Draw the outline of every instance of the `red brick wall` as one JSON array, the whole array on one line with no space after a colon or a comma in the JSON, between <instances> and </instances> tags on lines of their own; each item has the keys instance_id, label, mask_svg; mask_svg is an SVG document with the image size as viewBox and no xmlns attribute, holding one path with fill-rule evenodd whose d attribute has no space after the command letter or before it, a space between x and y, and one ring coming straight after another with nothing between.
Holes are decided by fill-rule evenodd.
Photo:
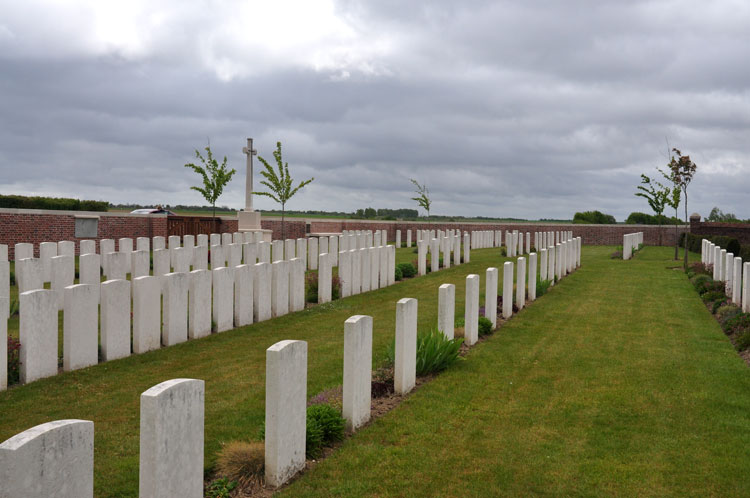
<instances>
[{"instance_id":1,"label":"red brick wall","mask_svg":"<svg viewBox=\"0 0 750 498\"><path fill-rule=\"evenodd\" d=\"M433 229L438 230L459 229L465 232L481 230L498 230L509 231L518 230L523 232L550 231L572 231L574 237L581 236L583 244L592 245L621 245L623 235L636 232L644 232L644 243L648 245L659 245L659 232L661 232L661 245L675 245L675 226L663 227L648 225L596 225L574 224L488 223L464 223L456 222L434 223L419 222L348 220L308 220L311 224L311 233L321 233L340 232L344 230L388 230L388 241L395 241L396 230L402 230L402 241L406 241L406 230ZM678 236L686 228L682 226L676 232Z\"/></svg>"},{"instance_id":2,"label":"red brick wall","mask_svg":"<svg viewBox=\"0 0 750 498\"><path fill-rule=\"evenodd\" d=\"M284 238L290 239L303 238L306 236L306 221L297 219L288 220L285 220L284 234ZM267 218L261 220L261 229L273 230L272 237L274 240L282 238L281 230L282 228L282 223L280 219L276 218Z\"/></svg>"},{"instance_id":3,"label":"red brick wall","mask_svg":"<svg viewBox=\"0 0 750 498\"><path fill-rule=\"evenodd\" d=\"M35 256L40 242L69 240L79 242L75 235L75 215L92 215L99 216L97 240L142 237L167 236L167 216L150 216L122 214L3 209L0 213L0 243L9 245L9 259L13 259L14 245L19 242L29 242L35 244ZM440 223L357 220L303 219L286 219L285 238L300 238L306 236L309 222L309 233L339 233L343 230L388 230L388 241L394 241L396 230L402 230L402 240L406 241L406 230L431 229L458 229L463 231L486 230L518 230L523 232L572 230L574 237L581 236L585 245L620 245L624 234L643 230L645 244L652 245L659 243L659 226L631 225L608 225L504 223ZM746 244L750 243L750 225L697 223L702 234L717 233L709 230L717 230L722 234L735 236ZM274 239L281 238L281 220L275 217L262 219L262 228L272 230ZM228 217L221 217L220 232L237 232L237 219ZM661 227L662 245L673 245L675 241L675 228ZM680 227L678 234L685 229Z\"/></svg>"},{"instance_id":4,"label":"red brick wall","mask_svg":"<svg viewBox=\"0 0 750 498\"><path fill-rule=\"evenodd\" d=\"M750 224L730 223L725 223L703 222L691 220L691 233L698 235L717 235L734 237L743 245L750 245Z\"/></svg>"}]
</instances>

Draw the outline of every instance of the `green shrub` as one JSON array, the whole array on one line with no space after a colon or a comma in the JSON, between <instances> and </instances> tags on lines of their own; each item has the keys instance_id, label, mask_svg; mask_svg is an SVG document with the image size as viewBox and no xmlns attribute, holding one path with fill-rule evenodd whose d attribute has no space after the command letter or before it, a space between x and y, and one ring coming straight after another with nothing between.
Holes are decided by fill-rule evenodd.
<instances>
[{"instance_id":1,"label":"green shrub","mask_svg":"<svg viewBox=\"0 0 750 498\"><path fill-rule=\"evenodd\" d=\"M444 334L435 328L425 333L419 333L417 337L416 368L416 372L417 376L423 376L441 371L447 368L457 360L463 338L447 339ZM392 366L395 362L395 339L389 345L386 351L386 358L385 362L386 366ZM461 319L461 324L456 320L457 327L463 326L463 322Z\"/></svg>"},{"instance_id":2,"label":"green shrub","mask_svg":"<svg viewBox=\"0 0 750 498\"><path fill-rule=\"evenodd\" d=\"M13 298L10 300L9 307L9 315L7 316L11 317L19 313L19 303L18 299Z\"/></svg>"},{"instance_id":3,"label":"green shrub","mask_svg":"<svg viewBox=\"0 0 750 498\"><path fill-rule=\"evenodd\" d=\"M735 341L736 342L736 346L739 351L744 351L750 347L750 329L744 329L737 337Z\"/></svg>"},{"instance_id":4,"label":"green shrub","mask_svg":"<svg viewBox=\"0 0 750 498\"><path fill-rule=\"evenodd\" d=\"M706 286L713 280L709 275L699 274L694 276L691 280L691 282L698 293L699 292L701 294L705 292Z\"/></svg>"},{"instance_id":5,"label":"green shrub","mask_svg":"<svg viewBox=\"0 0 750 498\"><path fill-rule=\"evenodd\" d=\"M537 298L542 296L548 292L551 282L550 280L539 280L538 278L537 282L537 286L536 291Z\"/></svg>"},{"instance_id":6,"label":"green shrub","mask_svg":"<svg viewBox=\"0 0 750 498\"><path fill-rule=\"evenodd\" d=\"M704 283L704 285L698 290L701 295L708 293L716 292L725 295L725 283L721 281L710 280L710 281Z\"/></svg>"},{"instance_id":7,"label":"green shrub","mask_svg":"<svg viewBox=\"0 0 750 498\"><path fill-rule=\"evenodd\" d=\"M721 302L725 301L727 297L725 293L722 291L709 290L701 295L702 300L707 304L716 301L721 301Z\"/></svg>"},{"instance_id":8,"label":"green shrub","mask_svg":"<svg viewBox=\"0 0 750 498\"><path fill-rule=\"evenodd\" d=\"M206 492L206 498L228 498L231 496L231 492L237 487L238 483L235 481L230 481L227 477L217 479L208 485Z\"/></svg>"},{"instance_id":9,"label":"green shrub","mask_svg":"<svg viewBox=\"0 0 750 498\"><path fill-rule=\"evenodd\" d=\"M739 313L726 320L723 326L725 332L730 333L736 333L740 332L744 330L750 330L750 313Z\"/></svg>"},{"instance_id":10,"label":"green shrub","mask_svg":"<svg viewBox=\"0 0 750 498\"><path fill-rule=\"evenodd\" d=\"M16 280L14 271L10 271L9 274L10 286L15 286L16 284Z\"/></svg>"},{"instance_id":11,"label":"green shrub","mask_svg":"<svg viewBox=\"0 0 750 498\"><path fill-rule=\"evenodd\" d=\"M492 322L487 318L481 315L478 320L478 336L482 336L490 334L492 331Z\"/></svg>"},{"instance_id":12,"label":"green shrub","mask_svg":"<svg viewBox=\"0 0 750 498\"><path fill-rule=\"evenodd\" d=\"M685 247L685 237L688 236L688 250L699 253L701 252L701 244L702 239L706 239L726 250L738 256L741 254L742 248L737 238L728 236L710 235L706 236L689 233L682 233L680 236L680 247Z\"/></svg>"},{"instance_id":13,"label":"green shrub","mask_svg":"<svg viewBox=\"0 0 750 498\"><path fill-rule=\"evenodd\" d=\"M20 344L19 340L11 336L7 336L7 365L8 371L7 376L8 386L20 382Z\"/></svg>"},{"instance_id":14,"label":"green shrub","mask_svg":"<svg viewBox=\"0 0 750 498\"><path fill-rule=\"evenodd\" d=\"M329 404L322 403L310 405L307 409L307 418L308 424L312 421L320 427L322 431L322 440L323 444L328 445L343 440L345 432L345 420L339 411Z\"/></svg>"},{"instance_id":15,"label":"green shrub","mask_svg":"<svg viewBox=\"0 0 750 498\"><path fill-rule=\"evenodd\" d=\"M403 278L403 274L400 268L397 266L394 271L394 276L396 281L401 281Z\"/></svg>"},{"instance_id":16,"label":"green shrub","mask_svg":"<svg viewBox=\"0 0 750 498\"><path fill-rule=\"evenodd\" d=\"M718 307L716 313L716 317L719 322L722 326L724 328L725 323L732 318L741 313L741 308L734 304L723 304Z\"/></svg>"},{"instance_id":17,"label":"green shrub","mask_svg":"<svg viewBox=\"0 0 750 498\"><path fill-rule=\"evenodd\" d=\"M404 263L400 263L395 267L400 269L402 273L403 278L411 278L415 276L417 272L416 267L411 263L406 262Z\"/></svg>"},{"instance_id":18,"label":"green shrub","mask_svg":"<svg viewBox=\"0 0 750 498\"><path fill-rule=\"evenodd\" d=\"M459 352L463 339L459 338L450 340L441 332L435 328L426 333L418 334L417 341L417 350L416 373L419 376L423 376L433 373L439 372L446 369L457 360Z\"/></svg>"},{"instance_id":19,"label":"green shrub","mask_svg":"<svg viewBox=\"0 0 750 498\"><path fill-rule=\"evenodd\" d=\"M714 301L711 305L711 310L713 314L716 314L718 310L723 304L727 302L726 296L725 295L725 299L721 299Z\"/></svg>"}]
</instances>

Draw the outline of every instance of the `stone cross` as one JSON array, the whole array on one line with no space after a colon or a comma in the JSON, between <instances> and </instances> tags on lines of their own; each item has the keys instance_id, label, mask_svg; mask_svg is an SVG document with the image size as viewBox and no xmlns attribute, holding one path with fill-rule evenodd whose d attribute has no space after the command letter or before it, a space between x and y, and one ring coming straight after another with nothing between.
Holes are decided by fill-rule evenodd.
<instances>
[{"instance_id":1,"label":"stone cross","mask_svg":"<svg viewBox=\"0 0 750 498\"><path fill-rule=\"evenodd\" d=\"M245 211L253 211L252 201L253 181L253 156L257 154L257 150L253 149L253 138L247 138L247 146L242 148L242 152L247 155L246 178L246 188Z\"/></svg>"}]
</instances>

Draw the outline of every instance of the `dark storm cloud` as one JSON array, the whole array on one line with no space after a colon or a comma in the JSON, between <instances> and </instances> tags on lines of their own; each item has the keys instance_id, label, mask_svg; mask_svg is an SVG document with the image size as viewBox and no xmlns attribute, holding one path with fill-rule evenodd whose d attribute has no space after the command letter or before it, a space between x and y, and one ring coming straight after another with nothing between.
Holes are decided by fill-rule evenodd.
<instances>
[{"instance_id":1,"label":"dark storm cloud","mask_svg":"<svg viewBox=\"0 0 750 498\"><path fill-rule=\"evenodd\" d=\"M32 25L24 4L13 6L6 22L0 20L0 170L0 190L8 192L81 196L121 202L202 203L200 196L188 189L197 179L183 165L207 142L244 176L243 138L254 135L260 155L270 159L276 140L284 142L284 155L297 179L315 176L317 180L291 202L290 209L354 210L360 207L414 207L409 177L427 183L434 197L434 213L565 219L578 210L601 209L623 220L631 210L649 211L645 202L633 196L641 172L652 174L667 161L667 142L689 154L700 167L691 190L690 210L706 215L715 204L742 217L750 217L746 194L750 189L750 108L749 93L750 11L743 3L629 2L432 2L406 7L400 2L337 2L334 11L352 33L325 35L280 50L275 39L249 48L241 30L224 29L233 9L179 5L157 12L142 6L154 27L118 44L91 41L96 23L86 8L57 11L62 25ZM241 207L244 197L242 177L232 183L218 203ZM264 199L256 200L257 208L276 207ZM189 36L205 25L207 36Z\"/></svg>"}]
</instances>

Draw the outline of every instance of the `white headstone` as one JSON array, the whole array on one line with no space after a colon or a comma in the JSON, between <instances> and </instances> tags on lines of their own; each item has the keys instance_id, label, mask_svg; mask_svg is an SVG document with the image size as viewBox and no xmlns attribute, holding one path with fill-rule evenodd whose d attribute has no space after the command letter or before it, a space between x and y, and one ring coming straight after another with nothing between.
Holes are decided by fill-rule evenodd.
<instances>
[{"instance_id":1,"label":"white headstone","mask_svg":"<svg viewBox=\"0 0 750 498\"><path fill-rule=\"evenodd\" d=\"M339 256L339 261L338 272L341 288L341 296L343 299L352 295L352 259L353 251L348 251L343 251Z\"/></svg>"},{"instance_id":2,"label":"white headstone","mask_svg":"<svg viewBox=\"0 0 750 498\"><path fill-rule=\"evenodd\" d=\"M307 268L307 243L308 245L307 239L303 238L298 238L296 244L296 256L303 262L305 271Z\"/></svg>"},{"instance_id":3,"label":"white headstone","mask_svg":"<svg viewBox=\"0 0 750 498\"><path fill-rule=\"evenodd\" d=\"M196 238L196 247L208 247L209 245L209 236L206 234L198 234Z\"/></svg>"},{"instance_id":4,"label":"white headstone","mask_svg":"<svg viewBox=\"0 0 750 498\"><path fill-rule=\"evenodd\" d=\"M281 486L305 467L307 381L307 343L303 341L284 340L277 343L266 350L265 451L265 475L266 483L273 487Z\"/></svg>"},{"instance_id":5,"label":"white headstone","mask_svg":"<svg viewBox=\"0 0 750 498\"><path fill-rule=\"evenodd\" d=\"M272 263L272 316L276 317L288 314L289 310L289 262L283 260Z\"/></svg>"},{"instance_id":6,"label":"white headstone","mask_svg":"<svg viewBox=\"0 0 750 498\"><path fill-rule=\"evenodd\" d=\"M332 300L332 270L327 252L319 255L318 266L318 303L321 304L329 302Z\"/></svg>"},{"instance_id":7,"label":"white headstone","mask_svg":"<svg viewBox=\"0 0 750 498\"><path fill-rule=\"evenodd\" d=\"M75 257L75 243L72 241L61 241L57 243L58 246L57 251L57 255L69 256L73 258Z\"/></svg>"},{"instance_id":8,"label":"white headstone","mask_svg":"<svg viewBox=\"0 0 750 498\"><path fill-rule=\"evenodd\" d=\"M309 262L308 267L310 270L314 270L318 269L318 259L319 255L318 248L318 238L309 238L308 241L308 258Z\"/></svg>"},{"instance_id":9,"label":"white headstone","mask_svg":"<svg viewBox=\"0 0 750 498\"><path fill-rule=\"evenodd\" d=\"M193 259L193 254L194 248L182 247L177 247L171 251L171 257L173 270L177 273L188 273Z\"/></svg>"},{"instance_id":10,"label":"white headstone","mask_svg":"<svg viewBox=\"0 0 750 498\"><path fill-rule=\"evenodd\" d=\"M189 339L196 339L210 335L211 331L212 310L210 305L212 292L212 272L204 269L190 271L189 288L188 319L188 335Z\"/></svg>"},{"instance_id":11,"label":"white headstone","mask_svg":"<svg viewBox=\"0 0 750 498\"><path fill-rule=\"evenodd\" d=\"M145 276L132 279L133 293L133 353L139 354L160 348L161 302L161 278L154 276Z\"/></svg>"},{"instance_id":12,"label":"white headstone","mask_svg":"<svg viewBox=\"0 0 750 498\"><path fill-rule=\"evenodd\" d=\"M371 290L371 262L370 260L372 252L369 248L358 249L360 256L360 267L351 269L354 272L359 272L360 277L361 292L367 292Z\"/></svg>"},{"instance_id":13,"label":"white headstone","mask_svg":"<svg viewBox=\"0 0 750 498\"><path fill-rule=\"evenodd\" d=\"M191 265L194 270L208 270L208 261L209 247L205 245L196 245L192 250L192 260Z\"/></svg>"},{"instance_id":14,"label":"white headstone","mask_svg":"<svg viewBox=\"0 0 750 498\"><path fill-rule=\"evenodd\" d=\"M172 497L199 498L203 497L204 441L204 381L195 379L173 379L157 385L142 393L140 409L139 497Z\"/></svg>"},{"instance_id":15,"label":"white headstone","mask_svg":"<svg viewBox=\"0 0 750 498\"><path fill-rule=\"evenodd\" d=\"M290 260L290 312L294 312L304 310L305 304L305 259L300 257Z\"/></svg>"},{"instance_id":16,"label":"white headstone","mask_svg":"<svg viewBox=\"0 0 750 498\"><path fill-rule=\"evenodd\" d=\"M339 236L331 236L329 239L329 248L328 253L332 259L331 264L334 266L338 266Z\"/></svg>"},{"instance_id":17,"label":"white headstone","mask_svg":"<svg viewBox=\"0 0 750 498\"><path fill-rule=\"evenodd\" d=\"M471 274L466 277L465 313L464 338L465 343L470 346L476 343L478 339L479 297L479 286L480 280L479 275Z\"/></svg>"},{"instance_id":18,"label":"white headstone","mask_svg":"<svg viewBox=\"0 0 750 498\"><path fill-rule=\"evenodd\" d=\"M150 253L146 250L140 250L130 253L131 259L131 279L143 276L148 276L150 272Z\"/></svg>"},{"instance_id":19,"label":"white headstone","mask_svg":"<svg viewBox=\"0 0 750 498\"><path fill-rule=\"evenodd\" d=\"M50 422L35 426L7 440L0 445L0 496L11 498L19 497L28 498L93 498L94 430L94 423L90 421L69 419Z\"/></svg>"},{"instance_id":20,"label":"white headstone","mask_svg":"<svg viewBox=\"0 0 750 498\"><path fill-rule=\"evenodd\" d=\"M380 268L380 252L378 247L374 247L367 248L370 258L370 290L376 290L380 288L379 282L380 282L379 276Z\"/></svg>"},{"instance_id":21,"label":"white headstone","mask_svg":"<svg viewBox=\"0 0 750 498\"><path fill-rule=\"evenodd\" d=\"M19 324L20 358L20 383L28 383L45 377L57 375L58 366L58 311L55 293L50 290L37 289L21 293L19 297L19 309L20 313Z\"/></svg>"},{"instance_id":22,"label":"white headstone","mask_svg":"<svg viewBox=\"0 0 750 498\"><path fill-rule=\"evenodd\" d=\"M58 310L62 310L64 303L64 288L74 284L75 276L75 262L72 256L65 255L63 256L56 256L51 258L52 266L52 271L51 288L55 293L57 297Z\"/></svg>"},{"instance_id":23,"label":"white headstone","mask_svg":"<svg viewBox=\"0 0 750 498\"><path fill-rule=\"evenodd\" d=\"M360 294L362 289L361 275L361 271L356 270L361 268L361 251L364 251L364 249L357 249L350 251L350 256L352 269L351 274L351 294L354 295Z\"/></svg>"},{"instance_id":24,"label":"white headstone","mask_svg":"<svg viewBox=\"0 0 750 498\"><path fill-rule=\"evenodd\" d=\"M271 244L272 246L272 262L281 261L279 260L284 260L284 240L273 240Z\"/></svg>"},{"instance_id":25,"label":"white headstone","mask_svg":"<svg viewBox=\"0 0 750 498\"><path fill-rule=\"evenodd\" d=\"M120 238L118 241L118 245L119 251L117 252L129 253L133 251L133 239L131 238Z\"/></svg>"},{"instance_id":26,"label":"white headstone","mask_svg":"<svg viewBox=\"0 0 750 498\"><path fill-rule=\"evenodd\" d=\"M225 253L225 246L221 245L214 245L210 247L209 258L210 256L211 271L218 268L225 267L227 259Z\"/></svg>"},{"instance_id":27,"label":"white headstone","mask_svg":"<svg viewBox=\"0 0 750 498\"><path fill-rule=\"evenodd\" d=\"M83 284L69 285L64 290L63 343L63 370L69 371L87 367L98 363L98 352L99 290L98 286Z\"/></svg>"},{"instance_id":28,"label":"white headstone","mask_svg":"<svg viewBox=\"0 0 750 498\"><path fill-rule=\"evenodd\" d=\"M150 239L147 237L138 237L136 240L136 250L139 251L145 251L150 252Z\"/></svg>"},{"instance_id":29,"label":"white headstone","mask_svg":"<svg viewBox=\"0 0 750 498\"><path fill-rule=\"evenodd\" d=\"M92 240L81 240L79 246L80 244L80 254L82 255L87 254L91 254L96 253L96 241Z\"/></svg>"},{"instance_id":30,"label":"white headstone","mask_svg":"<svg viewBox=\"0 0 750 498\"><path fill-rule=\"evenodd\" d=\"M499 273L497 268L492 267L486 269L485 310L484 316L492 322L492 329L497 328L497 307L498 285L498 279Z\"/></svg>"},{"instance_id":31,"label":"white headstone","mask_svg":"<svg viewBox=\"0 0 750 498\"><path fill-rule=\"evenodd\" d=\"M396 316L395 353L394 376L394 388L396 393L401 394L407 393L415 387L416 373L417 316L418 303L416 299L404 298L397 301Z\"/></svg>"},{"instance_id":32,"label":"white headstone","mask_svg":"<svg viewBox=\"0 0 750 498\"><path fill-rule=\"evenodd\" d=\"M381 246L378 248L379 254L379 287L382 288L389 286L388 273L388 268L389 266L388 257L389 259L387 246Z\"/></svg>"},{"instance_id":33,"label":"white headstone","mask_svg":"<svg viewBox=\"0 0 750 498\"><path fill-rule=\"evenodd\" d=\"M52 274L52 265L51 258L57 256L57 243L53 242L43 242L39 244L39 251L40 257L38 258L42 261L43 273L43 278L44 282L51 282Z\"/></svg>"},{"instance_id":34,"label":"white headstone","mask_svg":"<svg viewBox=\"0 0 750 498\"><path fill-rule=\"evenodd\" d=\"M131 331L130 327L131 321L131 283L126 280L109 280L102 283L100 287L101 299L101 348L104 361L109 361L129 356L131 352Z\"/></svg>"},{"instance_id":35,"label":"white headstone","mask_svg":"<svg viewBox=\"0 0 750 498\"><path fill-rule=\"evenodd\" d=\"M153 252L153 275L160 277L167 274L171 272L170 254L169 250L165 249L155 249Z\"/></svg>"},{"instance_id":36,"label":"white headstone","mask_svg":"<svg viewBox=\"0 0 750 498\"><path fill-rule=\"evenodd\" d=\"M516 293L516 305L520 311L524 307L525 303L526 293L526 259L523 257L519 257L517 261L517 270Z\"/></svg>"},{"instance_id":37,"label":"white headstone","mask_svg":"<svg viewBox=\"0 0 750 498\"><path fill-rule=\"evenodd\" d=\"M427 244L425 240L421 240L417 242L418 256L418 274L421 276L426 275L426 264Z\"/></svg>"},{"instance_id":38,"label":"white headstone","mask_svg":"<svg viewBox=\"0 0 750 498\"><path fill-rule=\"evenodd\" d=\"M234 304L232 269L227 267L221 267L212 270L213 298L213 307L212 316L216 332L224 332L233 328L233 302Z\"/></svg>"},{"instance_id":39,"label":"white headstone","mask_svg":"<svg viewBox=\"0 0 750 498\"><path fill-rule=\"evenodd\" d=\"M253 323L253 272L254 266L243 264L235 267L233 272L234 284L234 327L242 327Z\"/></svg>"},{"instance_id":40,"label":"white headstone","mask_svg":"<svg viewBox=\"0 0 750 498\"><path fill-rule=\"evenodd\" d=\"M34 258L34 248L33 244L29 243L18 243L14 245L14 262L18 262L23 259Z\"/></svg>"},{"instance_id":41,"label":"white headstone","mask_svg":"<svg viewBox=\"0 0 750 498\"><path fill-rule=\"evenodd\" d=\"M528 289L529 301L534 301L536 298L536 292L537 270L537 253L530 253L529 256L528 283Z\"/></svg>"},{"instance_id":42,"label":"white headstone","mask_svg":"<svg viewBox=\"0 0 750 498\"><path fill-rule=\"evenodd\" d=\"M162 236L155 236L152 240L152 248L154 251L157 250L161 250L166 249L166 241L164 237Z\"/></svg>"},{"instance_id":43,"label":"white headstone","mask_svg":"<svg viewBox=\"0 0 750 498\"><path fill-rule=\"evenodd\" d=\"M272 315L271 301L272 281L272 268L270 263L264 262L255 264L254 281L254 321L258 322L270 319Z\"/></svg>"},{"instance_id":44,"label":"white headstone","mask_svg":"<svg viewBox=\"0 0 750 498\"><path fill-rule=\"evenodd\" d=\"M502 310L504 319L508 319L512 316L513 302L513 278L514 266L512 262L505 262L503 268L503 289L502 300L503 306Z\"/></svg>"},{"instance_id":45,"label":"white headstone","mask_svg":"<svg viewBox=\"0 0 750 498\"><path fill-rule=\"evenodd\" d=\"M42 260L35 258L25 258L15 262L17 263L15 267L17 282L19 293L35 290L42 289L44 284L43 279L43 269Z\"/></svg>"},{"instance_id":46,"label":"white headstone","mask_svg":"<svg viewBox=\"0 0 750 498\"><path fill-rule=\"evenodd\" d=\"M163 312L162 345L167 346L171 346L188 340L188 298L189 280L188 273L178 272L164 275L163 292Z\"/></svg>"},{"instance_id":47,"label":"white headstone","mask_svg":"<svg viewBox=\"0 0 750 498\"><path fill-rule=\"evenodd\" d=\"M6 390L8 385L8 380L7 375L8 371L7 366L7 335L9 301L8 297L0 296L0 391ZM9 264L9 261L0 261L0 266Z\"/></svg>"},{"instance_id":48,"label":"white headstone","mask_svg":"<svg viewBox=\"0 0 750 498\"><path fill-rule=\"evenodd\" d=\"M449 339L453 339L455 332L455 284L442 284L439 288L438 317L438 329Z\"/></svg>"},{"instance_id":49,"label":"white headstone","mask_svg":"<svg viewBox=\"0 0 750 498\"><path fill-rule=\"evenodd\" d=\"M372 317L364 315L355 315L346 320L344 335L344 360L342 410L342 414L346 421L347 430L353 431L369 421L371 409L372 353Z\"/></svg>"}]
</instances>

